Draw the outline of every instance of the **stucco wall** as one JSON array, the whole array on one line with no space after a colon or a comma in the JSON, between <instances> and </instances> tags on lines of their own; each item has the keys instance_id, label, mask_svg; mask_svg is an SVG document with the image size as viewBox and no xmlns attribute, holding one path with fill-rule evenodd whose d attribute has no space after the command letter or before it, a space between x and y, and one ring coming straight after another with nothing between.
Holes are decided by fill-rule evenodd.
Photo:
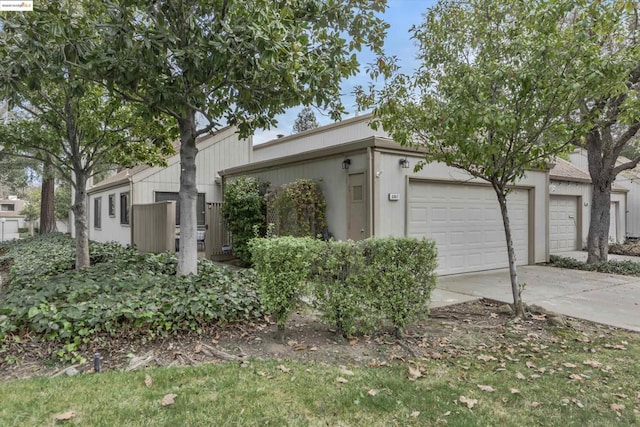
<instances>
[{"instance_id":1,"label":"stucco wall","mask_svg":"<svg viewBox=\"0 0 640 427\"><path fill-rule=\"evenodd\" d=\"M413 168L422 157L376 151L374 155L374 176L379 175L374 180L375 189L374 193L376 198L374 208L376 212L375 234L379 236L405 236L406 201L408 177L445 181L478 182L483 182L472 178L466 173L457 169L448 167L441 163L434 163L426 165L421 171L415 173ZM533 234L534 242L534 256L535 262L545 262L547 258L547 188L547 173L540 171L529 171L523 179L518 182L518 186L530 187L534 188L534 230ZM388 200L388 193L400 193L400 200L396 201ZM401 168L398 162L406 157L410 164L410 168Z\"/></svg>"}]
</instances>

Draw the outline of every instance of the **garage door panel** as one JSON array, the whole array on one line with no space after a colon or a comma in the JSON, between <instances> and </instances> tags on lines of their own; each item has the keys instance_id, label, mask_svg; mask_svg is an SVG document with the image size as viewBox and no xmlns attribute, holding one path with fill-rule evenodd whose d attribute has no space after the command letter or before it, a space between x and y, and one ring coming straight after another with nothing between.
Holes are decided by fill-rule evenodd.
<instances>
[{"instance_id":1,"label":"garage door panel","mask_svg":"<svg viewBox=\"0 0 640 427\"><path fill-rule=\"evenodd\" d=\"M508 261L502 219L496 196L492 188L460 184L411 182L409 188L408 206L409 204L408 235L414 237L426 237L435 240L439 253L439 274L448 274L508 267ZM520 190L511 193L508 200L514 244L519 265L528 263L528 192Z\"/></svg>"},{"instance_id":2,"label":"garage door panel","mask_svg":"<svg viewBox=\"0 0 640 427\"><path fill-rule=\"evenodd\" d=\"M566 196L552 195L550 198L550 225L549 246L552 253L572 251L577 249L578 232L577 225L578 197L574 196Z\"/></svg>"}]
</instances>

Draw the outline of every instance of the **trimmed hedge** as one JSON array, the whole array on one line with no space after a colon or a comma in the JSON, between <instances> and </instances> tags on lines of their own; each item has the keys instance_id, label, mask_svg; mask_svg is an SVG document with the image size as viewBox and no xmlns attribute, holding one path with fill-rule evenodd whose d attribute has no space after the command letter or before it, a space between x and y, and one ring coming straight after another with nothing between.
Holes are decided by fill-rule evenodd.
<instances>
[{"instance_id":1,"label":"trimmed hedge","mask_svg":"<svg viewBox=\"0 0 640 427\"><path fill-rule=\"evenodd\" d=\"M308 238L279 237L252 240L251 247L255 267L260 283L258 289L268 311L274 313L279 326L283 328L288 316L295 308L300 299L307 291L310 282L315 303L322 313L323 319L335 326L345 335L370 332L386 322L394 327L399 334L409 324L428 314L428 303L431 292L435 285L435 273L437 254L433 241L408 238L389 238L369 239L357 242L323 242Z\"/></svg>"}]
</instances>

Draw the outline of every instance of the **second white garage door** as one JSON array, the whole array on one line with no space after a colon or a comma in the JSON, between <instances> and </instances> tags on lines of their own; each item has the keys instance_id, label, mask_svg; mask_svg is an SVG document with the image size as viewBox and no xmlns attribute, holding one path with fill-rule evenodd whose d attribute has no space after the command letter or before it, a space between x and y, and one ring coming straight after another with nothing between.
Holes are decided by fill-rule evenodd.
<instances>
[{"instance_id":1,"label":"second white garage door","mask_svg":"<svg viewBox=\"0 0 640 427\"><path fill-rule=\"evenodd\" d=\"M560 196L552 195L550 198L549 248L551 253L557 253L577 250L577 240L578 236L577 227L577 215L578 197L574 196Z\"/></svg>"},{"instance_id":2,"label":"second white garage door","mask_svg":"<svg viewBox=\"0 0 640 427\"><path fill-rule=\"evenodd\" d=\"M503 224L499 206L494 190L487 186L412 181L409 185L408 198L408 214L407 235L413 237L426 237L435 240L438 250L438 273L443 275L508 267L508 261ZM528 244L529 240L528 221L528 190L516 190L508 196L508 207L517 265L528 265Z\"/></svg>"}]
</instances>

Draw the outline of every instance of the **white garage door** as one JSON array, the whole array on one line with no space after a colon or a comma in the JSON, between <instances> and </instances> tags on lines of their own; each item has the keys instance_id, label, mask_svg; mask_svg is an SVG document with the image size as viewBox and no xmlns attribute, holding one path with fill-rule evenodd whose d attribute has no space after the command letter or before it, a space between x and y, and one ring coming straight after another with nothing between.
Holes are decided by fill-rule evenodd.
<instances>
[{"instance_id":1,"label":"white garage door","mask_svg":"<svg viewBox=\"0 0 640 427\"><path fill-rule=\"evenodd\" d=\"M18 233L19 221L16 219L6 219L5 223L0 225L0 241L4 240L5 241L11 240L19 238L19 231Z\"/></svg>"},{"instance_id":2,"label":"white garage door","mask_svg":"<svg viewBox=\"0 0 640 427\"><path fill-rule=\"evenodd\" d=\"M426 237L435 240L439 255L438 274L452 274L508 267L508 260L503 223L496 195L492 187L459 184L410 182L408 200L408 236L421 238ZM516 253L516 261L518 265L528 265L528 190L516 190L508 196L508 206L513 240Z\"/></svg>"},{"instance_id":3,"label":"white garage door","mask_svg":"<svg viewBox=\"0 0 640 427\"><path fill-rule=\"evenodd\" d=\"M577 242L578 235L577 224L577 218L578 198L574 196L558 196L552 195L550 198L550 230L549 234L550 244L550 253L557 253L577 250L578 247Z\"/></svg>"}]
</instances>

